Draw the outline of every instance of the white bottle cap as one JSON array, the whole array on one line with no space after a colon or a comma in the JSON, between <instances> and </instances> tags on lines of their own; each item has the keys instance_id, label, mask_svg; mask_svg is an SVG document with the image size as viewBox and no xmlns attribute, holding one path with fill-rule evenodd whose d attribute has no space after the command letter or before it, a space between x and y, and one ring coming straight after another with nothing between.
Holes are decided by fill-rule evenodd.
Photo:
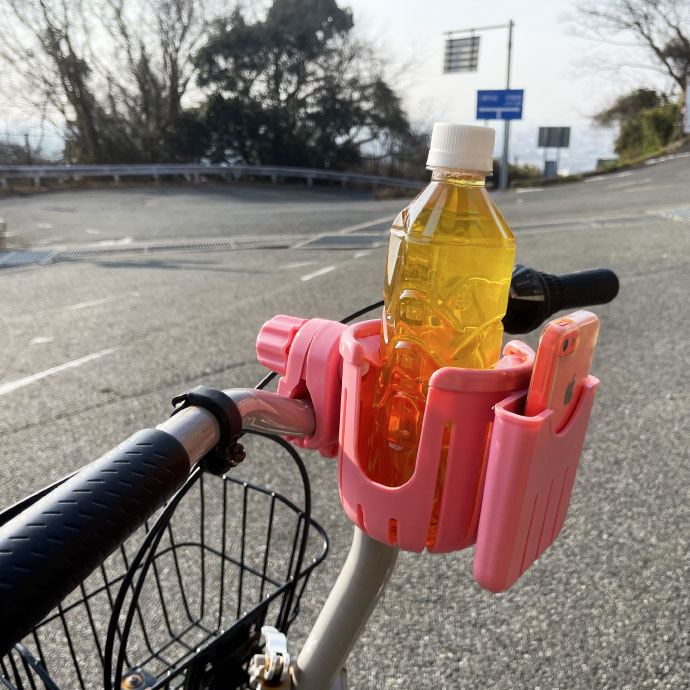
<instances>
[{"instance_id":1,"label":"white bottle cap","mask_svg":"<svg viewBox=\"0 0 690 690\"><path fill-rule=\"evenodd\" d=\"M491 172L493 167L493 152L495 136L494 129L487 127L446 123L435 123L433 129L430 149L427 161L427 167L435 167L485 172Z\"/></svg>"}]
</instances>

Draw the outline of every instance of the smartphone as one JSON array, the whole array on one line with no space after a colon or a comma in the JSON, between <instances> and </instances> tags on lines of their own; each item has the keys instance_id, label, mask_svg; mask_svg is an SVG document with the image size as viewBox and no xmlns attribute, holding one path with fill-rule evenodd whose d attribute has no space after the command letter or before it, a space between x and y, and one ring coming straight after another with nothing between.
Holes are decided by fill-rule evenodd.
<instances>
[{"instance_id":1,"label":"smartphone","mask_svg":"<svg viewBox=\"0 0 690 690\"><path fill-rule=\"evenodd\" d=\"M540 338L525 407L525 416L535 416L547 409L553 410L554 431L559 431L566 425L576 405L589 372L599 329L599 320L595 314L585 310L580 310L566 316L553 320L546 325Z\"/></svg>"}]
</instances>

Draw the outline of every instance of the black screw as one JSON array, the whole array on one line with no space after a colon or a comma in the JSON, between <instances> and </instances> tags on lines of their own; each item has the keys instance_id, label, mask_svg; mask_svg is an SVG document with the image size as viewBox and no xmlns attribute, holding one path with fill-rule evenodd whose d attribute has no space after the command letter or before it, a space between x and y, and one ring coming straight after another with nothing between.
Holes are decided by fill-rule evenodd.
<instances>
[{"instance_id":1,"label":"black screw","mask_svg":"<svg viewBox=\"0 0 690 690\"><path fill-rule=\"evenodd\" d=\"M241 444L236 442L230 445L228 449L228 459L231 464L231 468L239 464L244 461L246 457L246 453L244 448Z\"/></svg>"}]
</instances>

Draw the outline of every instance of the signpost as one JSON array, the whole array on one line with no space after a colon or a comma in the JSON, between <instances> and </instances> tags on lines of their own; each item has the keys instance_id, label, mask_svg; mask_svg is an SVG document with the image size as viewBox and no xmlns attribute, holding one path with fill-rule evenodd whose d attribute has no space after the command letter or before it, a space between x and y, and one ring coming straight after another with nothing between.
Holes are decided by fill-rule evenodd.
<instances>
[{"instance_id":1,"label":"signpost","mask_svg":"<svg viewBox=\"0 0 690 690\"><path fill-rule=\"evenodd\" d=\"M501 120L509 120L522 119L523 100L524 96L524 90L516 90L506 89L504 90L481 90L477 92L477 111L476 118L479 120L488 120L492 119Z\"/></svg>"},{"instance_id":2,"label":"signpost","mask_svg":"<svg viewBox=\"0 0 690 690\"><path fill-rule=\"evenodd\" d=\"M561 148L568 148L570 140L570 127L540 127L538 135L538 147L544 148L544 176L548 178L557 176L560 151ZM555 161L548 161L546 157L548 148L556 148L557 152Z\"/></svg>"},{"instance_id":3,"label":"signpost","mask_svg":"<svg viewBox=\"0 0 690 690\"><path fill-rule=\"evenodd\" d=\"M547 148L569 148L570 132L570 127L540 127L538 137L538 147Z\"/></svg>"},{"instance_id":4,"label":"signpost","mask_svg":"<svg viewBox=\"0 0 690 690\"><path fill-rule=\"evenodd\" d=\"M478 63L479 37L475 35L477 32L496 29L508 29L507 63L507 70L506 89L501 91L478 91L477 119L500 119L504 121L504 134L503 157L498 184L503 191L507 188L510 123L510 119L520 119L522 115L522 104L523 90L510 90L511 57L512 53L512 39L514 23L511 19L507 25L498 25L447 32L444 68L444 73L470 71L476 71ZM480 111L480 101L479 94L507 94L502 101L496 100L486 103L495 107ZM470 33L470 37L456 38L455 34ZM498 103L503 103L499 108ZM519 105L517 102L519 93Z\"/></svg>"},{"instance_id":5,"label":"signpost","mask_svg":"<svg viewBox=\"0 0 690 690\"><path fill-rule=\"evenodd\" d=\"M472 34L471 36L462 38L456 38L448 37L446 40L444 63L444 73L465 72L472 72L477 71L478 64L479 44L480 37Z\"/></svg>"}]
</instances>

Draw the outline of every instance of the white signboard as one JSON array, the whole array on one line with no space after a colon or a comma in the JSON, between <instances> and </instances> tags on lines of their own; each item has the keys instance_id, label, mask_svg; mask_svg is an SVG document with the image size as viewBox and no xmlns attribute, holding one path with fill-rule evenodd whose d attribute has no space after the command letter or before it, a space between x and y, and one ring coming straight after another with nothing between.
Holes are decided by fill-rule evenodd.
<instances>
[{"instance_id":1,"label":"white signboard","mask_svg":"<svg viewBox=\"0 0 690 690\"><path fill-rule=\"evenodd\" d=\"M686 87L686 94L684 110L684 133L690 134L690 82Z\"/></svg>"}]
</instances>

